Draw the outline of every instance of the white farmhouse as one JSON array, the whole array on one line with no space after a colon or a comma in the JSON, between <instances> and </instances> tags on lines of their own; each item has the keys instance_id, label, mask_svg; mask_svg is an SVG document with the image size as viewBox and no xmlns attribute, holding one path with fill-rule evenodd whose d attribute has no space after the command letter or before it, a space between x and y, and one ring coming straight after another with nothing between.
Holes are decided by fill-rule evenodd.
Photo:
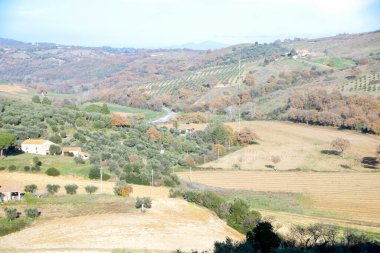
<instances>
[{"instance_id":1,"label":"white farmhouse","mask_svg":"<svg viewBox=\"0 0 380 253\"><path fill-rule=\"evenodd\" d=\"M49 154L49 150L50 146L56 144L52 142L47 140L39 139L29 139L22 142L21 147L22 151L23 151L26 153L31 153L36 154L45 155Z\"/></svg>"}]
</instances>

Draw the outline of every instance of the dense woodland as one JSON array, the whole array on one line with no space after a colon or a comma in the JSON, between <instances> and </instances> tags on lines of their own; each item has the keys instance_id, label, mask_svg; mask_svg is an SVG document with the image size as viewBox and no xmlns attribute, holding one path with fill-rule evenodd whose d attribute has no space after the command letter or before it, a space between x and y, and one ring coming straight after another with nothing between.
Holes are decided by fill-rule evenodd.
<instances>
[{"instance_id":1,"label":"dense woodland","mask_svg":"<svg viewBox=\"0 0 380 253\"><path fill-rule=\"evenodd\" d=\"M289 100L287 114L289 119L293 121L328 126L333 126L342 128L353 129L360 131L380 134L380 116L379 101L373 97L369 96L344 96L338 91L328 92L324 90L316 90L314 91L298 93L293 94Z\"/></svg>"}]
</instances>

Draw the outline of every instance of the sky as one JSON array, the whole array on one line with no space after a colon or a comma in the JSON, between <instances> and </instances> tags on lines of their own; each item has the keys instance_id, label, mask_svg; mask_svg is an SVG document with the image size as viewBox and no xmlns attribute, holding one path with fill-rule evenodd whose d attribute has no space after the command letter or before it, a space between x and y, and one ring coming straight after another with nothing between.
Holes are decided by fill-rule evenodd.
<instances>
[{"instance_id":1,"label":"sky","mask_svg":"<svg viewBox=\"0 0 380 253\"><path fill-rule=\"evenodd\" d=\"M344 33L355 33L371 31L380 29L380 0L0 0L0 37L14 39L26 42L49 42L68 45L125 47L148 48L165 47L193 42L198 43L209 40L231 45L240 43L255 42L271 42L277 39L295 38L314 38L334 35Z\"/></svg>"}]
</instances>

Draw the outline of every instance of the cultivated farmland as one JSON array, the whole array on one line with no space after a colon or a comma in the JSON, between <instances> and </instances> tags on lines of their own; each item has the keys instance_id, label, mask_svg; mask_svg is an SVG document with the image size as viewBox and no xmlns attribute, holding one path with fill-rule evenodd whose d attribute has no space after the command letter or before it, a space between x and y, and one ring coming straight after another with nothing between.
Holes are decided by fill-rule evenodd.
<instances>
[{"instance_id":1,"label":"cultivated farmland","mask_svg":"<svg viewBox=\"0 0 380 253\"><path fill-rule=\"evenodd\" d=\"M248 190L262 192L281 192L300 193L306 196L310 201L306 207L315 209L319 211L309 215L318 217L322 216L333 218L338 222L341 220L349 224L364 225L372 228L372 231L380 232L380 194L378 190L380 186L380 173L355 173L331 172L327 173L319 172L276 172L254 171L193 171L191 176L192 182L227 189ZM189 180L189 172L183 172L178 174L182 180Z\"/></svg>"},{"instance_id":2,"label":"cultivated farmland","mask_svg":"<svg viewBox=\"0 0 380 253\"><path fill-rule=\"evenodd\" d=\"M254 129L259 137L257 144L247 146L237 151L222 157L218 160L204 164L202 167L210 167L227 169L238 168L245 170L260 170L273 171L273 164L271 160L272 156L279 156L281 160L276 166L276 170L318 171L341 171L345 172L364 171L373 171L371 164L362 163L375 156L375 151L380 141L379 136L369 135L365 135L352 131L341 131L330 128L318 127L286 122L264 121L254 121L252 122L241 122L241 128L249 127ZM345 152L342 156L330 154L331 148L330 144L332 140L339 137L349 140L351 144L351 148ZM206 124L192 124L181 126L184 128L204 129ZM226 123L237 130L237 123Z\"/></svg>"},{"instance_id":3,"label":"cultivated farmland","mask_svg":"<svg viewBox=\"0 0 380 253\"><path fill-rule=\"evenodd\" d=\"M368 74L345 83L342 87L342 91L350 93L350 92L354 92L378 94L380 93L380 72L376 73Z\"/></svg>"},{"instance_id":4,"label":"cultivated farmland","mask_svg":"<svg viewBox=\"0 0 380 253\"><path fill-rule=\"evenodd\" d=\"M238 64L232 64L228 65L218 66L213 67L205 68L198 71L193 71L181 77L176 78L164 79L150 82L143 84L143 87L147 89L150 95L157 95L165 93L172 93L182 88L190 88L199 87L207 84L207 80L212 78L216 80L218 85L228 86L232 86L237 84L239 71ZM244 64L242 64L241 69L244 70Z\"/></svg>"}]
</instances>

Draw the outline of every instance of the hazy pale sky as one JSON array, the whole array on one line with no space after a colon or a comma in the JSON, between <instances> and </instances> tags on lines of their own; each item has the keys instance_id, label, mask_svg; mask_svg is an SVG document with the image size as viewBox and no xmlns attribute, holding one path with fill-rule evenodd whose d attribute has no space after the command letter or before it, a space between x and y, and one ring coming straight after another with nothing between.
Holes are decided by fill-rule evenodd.
<instances>
[{"instance_id":1,"label":"hazy pale sky","mask_svg":"<svg viewBox=\"0 0 380 253\"><path fill-rule=\"evenodd\" d=\"M211 40L228 44L235 44L245 42L271 42L278 38L282 39L295 37L310 38L333 35L341 33L353 33L369 31L380 29L380 0L0 0L0 37L10 38L27 42L52 42L62 44L93 46L136 47L160 47Z\"/></svg>"}]
</instances>

